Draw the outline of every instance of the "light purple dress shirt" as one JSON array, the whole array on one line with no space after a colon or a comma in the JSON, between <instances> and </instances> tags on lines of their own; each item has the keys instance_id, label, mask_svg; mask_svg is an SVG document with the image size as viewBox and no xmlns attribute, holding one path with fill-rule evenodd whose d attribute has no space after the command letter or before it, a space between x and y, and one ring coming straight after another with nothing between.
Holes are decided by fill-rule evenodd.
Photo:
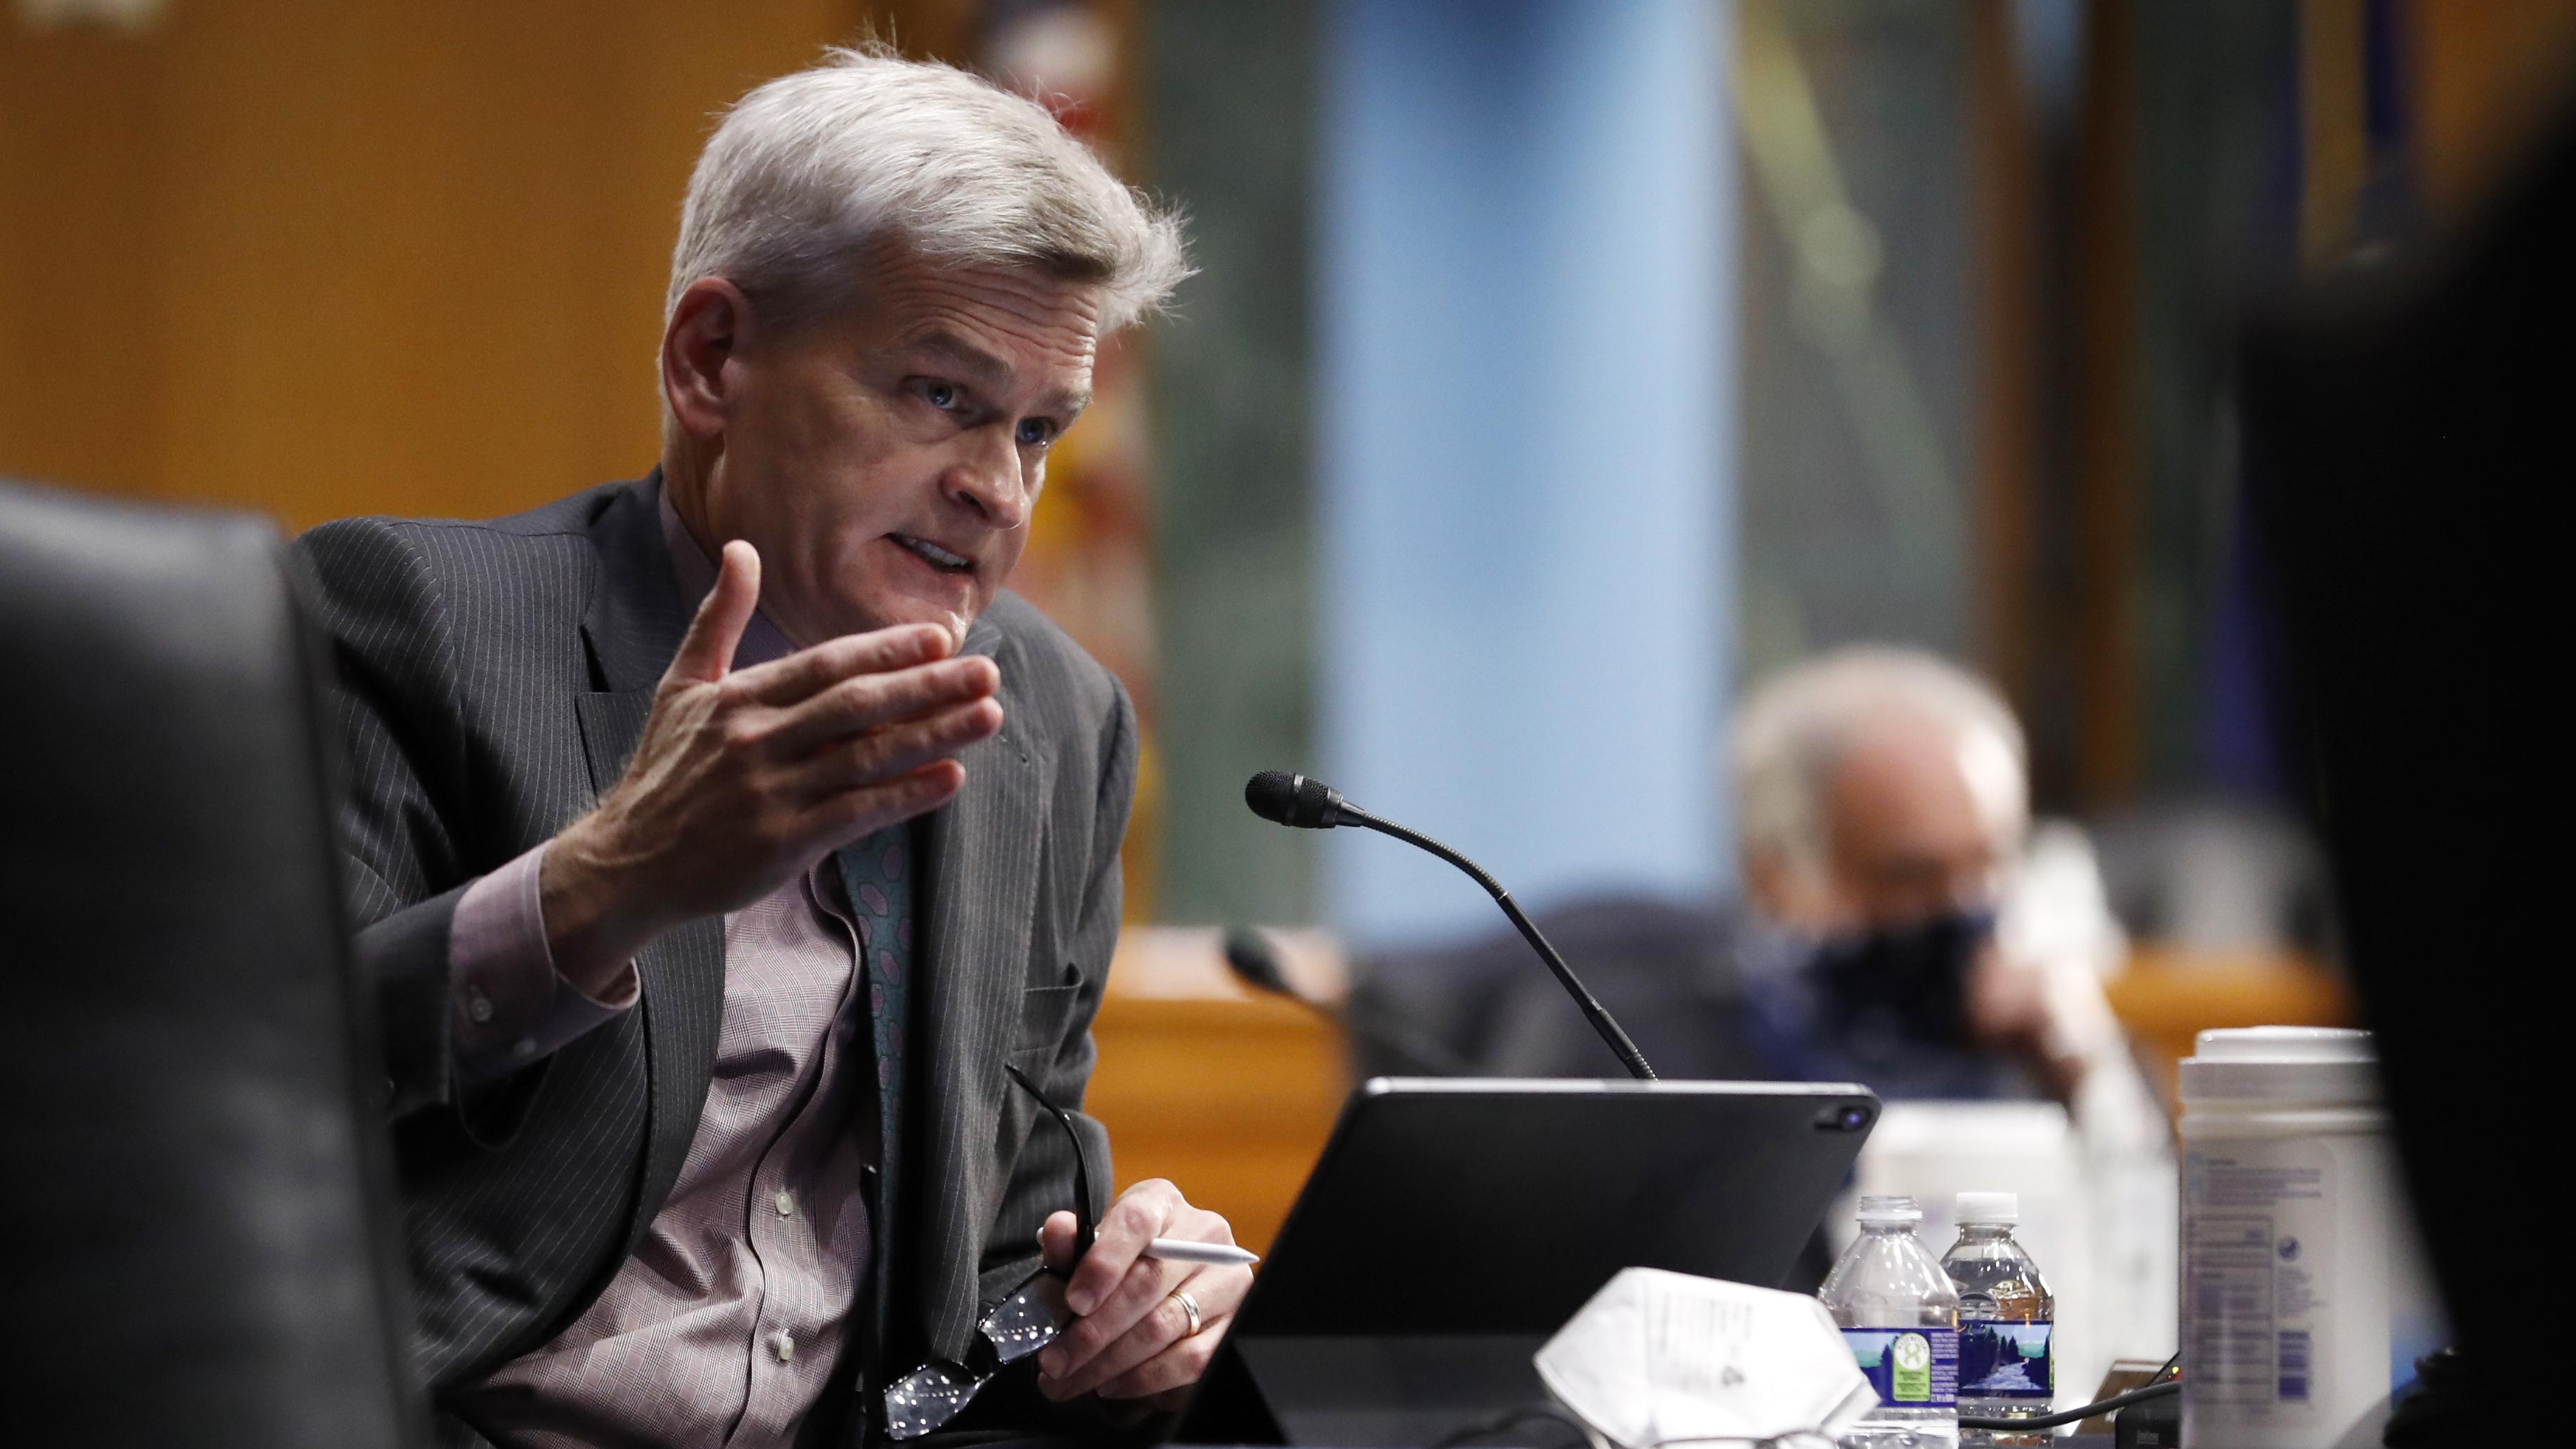
<instances>
[{"instance_id":1,"label":"light purple dress shirt","mask_svg":"<svg viewBox=\"0 0 2576 1449\"><path fill-rule=\"evenodd\" d=\"M451 1399L453 1409L500 1445L537 1446L787 1446L824 1391L872 1251L861 1180L875 1136L864 1104L867 992L856 988L857 940L830 857L763 899L725 917L725 994L719 1042L704 1113L674 1186L640 1244L596 1302L561 1335ZM584 995L553 968L537 895L542 845L474 884L460 900L450 938L458 1069L468 1081L489 1079L553 1051L633 1005L639 992L632 962L604 1001ZM716 568L663 498L660 517L684 597L693 609L712 587ZM754 614L734 663L747 668L795 650L764 616Z\"/></svg>"}]
</instances>

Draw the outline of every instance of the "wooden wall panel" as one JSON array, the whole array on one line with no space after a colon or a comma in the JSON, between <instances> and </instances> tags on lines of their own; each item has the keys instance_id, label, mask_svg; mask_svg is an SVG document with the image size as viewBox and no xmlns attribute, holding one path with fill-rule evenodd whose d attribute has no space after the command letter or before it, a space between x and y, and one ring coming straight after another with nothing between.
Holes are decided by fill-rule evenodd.
<instances>
[{"instance_id":1,"label":"wooden wall panel","mask_svg":"<svg viewBox=\"0 0 2576 1449\"><path fill-rule=\"evenodd\" d=\"M161 100L130 45L78 34L33 42L0 17L0 286L6 286L5 340L0 340L0 471L136 488L153 474L152 440L140 421L158 416L159 376L152 302L157 219L141 177L156 163Z\"/></svg>"},{"instance_id":2,"label":"wooden wall panel","mask_svg":"<svg viewBox=\"0 0 2576 1449\"><path fill-rule=\"evenodd\" d=\"M2074 802L2090 814L2127 804L2137 784L2140 754L2139 683L2136 655L2140 443L2133 162L2138 139L2135 23L2130 0L2092 0L2070 225L2077 277L2072 296L2075 375L2072 402L2074 604L2070 656L2077 720Z\"/></svg>"},{"instance_id":3,"label":"wooden wall panel","mask_svg":"<svg viewBox=\"0 0 2576 1449\"><path fill-rule=\"evenodd\" d=\"M2424 193L2439 215L2454 216L2468 208L2513 165L2536 134L2568 113L2571 83L2576 81L2576 0L2419 0L2406 8L2412 42L2417 143Z\"/></svg>"},{"instance_id":4,"label":"wooden wall panel","mask_svg":"<svg viewBox=\"0 0 2576 1449\"><path fill-rule=\"evenodd\" d=\"M1244 999L1156 1000L1115 993L1105 1002L1094 1028L1101 1059L1085 1105L1110 1129L1117 1189L1157 1176L1173 1181L1193 1203L1225 1215L1238 1241L1257 1252L1266 1252L1320 1152L1348 1090L1345 1050L1338 1036L1309 1013L1284 1002Z\"/></svg>"},{"instance_id":5,"label":"wooden wall panel","mask_svg":"<svg viewBox=\"0 0 2576 1449\"><path fill-rule=\"evenodd\" d=\"M1173 1181L1193 1203L1226 1216L1239 1243L1265 1253L1323 1147L1351 1086L1347 1047L1339 1031L1314 1012L1276 998L1256 997L1230 977L1219 954L1219 933L1211 929L1131 926L1122 938L1094 1030L1100 1056L1085 1107L1110 1129L1117 1189L1157 1176ZM1339 1002L1348 992L1339 947L1320 931L1273 932L1289 977L1309 998Z\"/></svg>"},{"instance_id":6,"label":"wooden wall panel","mask_svg":"<svg viewBox=\"0 0 2576 1449\"><path fill-rule=\"evenodd\" d=\"M915 53L962 56L974 34L967 0L735 0L718 7L671 0L437 0L173 0L166 23L143 36L30 32L0 7L0 273L7 332L0 346L0 474L131 496L259 508L294 529L353 513L490 516L649 467L659 444L653 366L668 259L685 180L715 112L750 87L873 25ZM1200 941L1191 984L1159 998L1121 989L1103 1015L1095 1109L1117 1129L1119 1183L1169 1174L1265 1247L1328 1131L1346 1086L1339 1039L1309 1014L1232 990Z\"/></svg>"},{"instance_id":7,"label":"wooden wall panel","mask_svg":"<svg viewBox=\"0 0 2576 1449\"><path fill-rule=\"evenodd\" d=\"M659 435L651 369L667 260L685 177L713 113L747 88L856 33L865 15L855 0L740 0L736 3L452 0L429 6L320 0L173 0L166 21L145 36L34 31L0 18L0 275L9 281L11 340L0 352L0 472L138 496L256 506L295 527L359 511L473 516L514 509L651 465Z\"/></svg>"}]
</instances>

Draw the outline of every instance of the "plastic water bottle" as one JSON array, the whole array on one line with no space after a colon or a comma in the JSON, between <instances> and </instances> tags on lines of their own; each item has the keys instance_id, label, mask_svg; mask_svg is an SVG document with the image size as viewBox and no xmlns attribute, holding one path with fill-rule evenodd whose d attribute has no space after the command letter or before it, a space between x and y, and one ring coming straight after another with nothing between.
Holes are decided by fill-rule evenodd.
<instances>
[{"instance_id":1,"label":"plastic water bottle","mask_svg":"<svg viewBox=\"0 0 2576 1449\"><path fill-rule=\"evenodd\" d=\"M1988 1418L2035 1417L2048 1413L2054 1396L2052 1345L2054 1299L2045 1279L2012 1235L2018 1220L2018 1195L2002 1192L1962 1192L1955 1199L1960 1236L1940 1263L1959 1291L1958 1411L1963 1415ZM2048 1441L2042 1430L2021 1434L1971 1429L1962 1432L1963 1446L2042 1445Z\"/></svg>"},{"instance_id":2,"label":"plastic water bottle","mask_svg":"<svg viewBox=\"0 0 2576 1449\"><path fill-rule=\"evenodd\" d=\"M1949 1277L1916 1236L1922 1213L1914 1198L1902 1196L1864 1196L1857 1212L1860 1234L1834 1267L1818 1294L1880 1399L1880 1405L1842 1434L1842 1449L1950 1449L1958 1443L1957 1409L1959 1296Z\"/></svg>"}]
</instances>

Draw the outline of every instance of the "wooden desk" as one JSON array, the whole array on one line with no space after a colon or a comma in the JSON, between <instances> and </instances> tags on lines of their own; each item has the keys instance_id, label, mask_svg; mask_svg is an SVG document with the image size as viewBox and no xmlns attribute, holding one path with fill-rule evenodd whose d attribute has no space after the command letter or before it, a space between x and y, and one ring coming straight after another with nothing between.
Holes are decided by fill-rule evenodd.
<instances>
[{"instance_id":1,"label":"wooden desk","mask_svg":"<svg viewBox=\"0 0 2576 1449\"><path fill-rule=\"evenodd\" d=\"M1348 1056L1339 1032L1314 1012L1276 998L1256 997L1233 980L1219 956L1219 934L1211 929L1131 927L1124 933L1094 1032L1100 1055L1086 1107L1110 1129L1118 1188L1155 1176L1171 1179L1195 1203L1226 1215L1239 1243L1265 1253L1329 1133L1349 1086ZM1278 932L1285 967L1309 994L1337 1001L1346 990L1338 951L1318 932Z\"/></svg>"},{"instance_id":2,"label":"wooden desk","mask_svg":"<svg viewBox=\"0 0 2576 1449\"><path fill-rule=\"evenodd\" d=\"M2203 1029L2268 1025L2346 1026L2355 1023L2353 1004L2341 978L2310 958L2296 952L2191 953L2142 941L2133 950L2126 970L2104 984L2112 1009L2129 1031L2169 1109L2177 1105L2178 1061L2192 1053L2196 1034Z\"/></svg>"},{"instance_id":3,"label":"wooden desk","mask_svg":"<svg viewBox=\"0 0 2576 1449\"><path fill-rule=\"evenodd\" d=\"M1130 928L1123 937L1095 1030L1100 1056L1086 1104L1111 1130L1117 1187L1158 1176L1177 1182L1192 1201L1224 1214L1245 1246L1265 1252L1327 1137L1351 1083L1346 1044L1336 1030L1310 1010L1246 991L1225 971L1214 929ZM2345 1025L2354 1017L2341 979L2304 956L2192 954L2141 943L2125 972L2105 985L2112 1007L2139 1045L2152 1079L2172 1106L2179 1062L2203 1028L2257 1025ZM1338 948L1320 932L1278 932L1285 966L1308 994L1337 1002L1347 989Z\"/></svg>"}]
</instances>

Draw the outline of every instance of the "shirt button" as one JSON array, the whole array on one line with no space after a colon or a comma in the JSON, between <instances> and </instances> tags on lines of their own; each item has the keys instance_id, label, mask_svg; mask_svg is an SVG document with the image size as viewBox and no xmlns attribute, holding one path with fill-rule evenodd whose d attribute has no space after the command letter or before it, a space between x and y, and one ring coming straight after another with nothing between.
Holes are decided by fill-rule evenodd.
<instances>
[{"instance_id":1,"label":"shirt button","mask_svg":"<svg viewBox=\"0 0 2576 1449\"><path fill-rule=\"evenodd\" d=\"M524 1037L514 1043L511 1049L513 1056L523 1060L531 1058L536 1054L537 1048L536 1043L532 1038Z\"/></svg>"},{"instance_id":2,"label":"shirt button","mask_svg":"<svg viewBox=\"0 0 2576 1449\"><path fill-rule=\"evenodd\" d=\"M795 1209L794 1200L789 1190L782 1188L775 1193L774 1204L776 1213L782 1218L793 1217Z\"/></svg>"},{"instance_id":3,"label":"shirt button","mask_svg":"<svg viewBox=\"0 0 2576 1449\"><path fill-rule=\"evenodd\" d=\"M485 995L478 993L469 998L468 1015L473 1022L480 1024L490 1022L494 1013L493 1005Z\"/></svg>"},{"instance_id":4,"label":"shirt button","mask_svg":"<svg viewBox=\"0 0 2576 1449\"><path fill-rule=\"evenodd\" d=\"M791 1362L794 1356L795 1346L791 1332L781 1329L771 1337L771 1347L778 1361L783 1364Z\"/></svg>"}]
</instances>

